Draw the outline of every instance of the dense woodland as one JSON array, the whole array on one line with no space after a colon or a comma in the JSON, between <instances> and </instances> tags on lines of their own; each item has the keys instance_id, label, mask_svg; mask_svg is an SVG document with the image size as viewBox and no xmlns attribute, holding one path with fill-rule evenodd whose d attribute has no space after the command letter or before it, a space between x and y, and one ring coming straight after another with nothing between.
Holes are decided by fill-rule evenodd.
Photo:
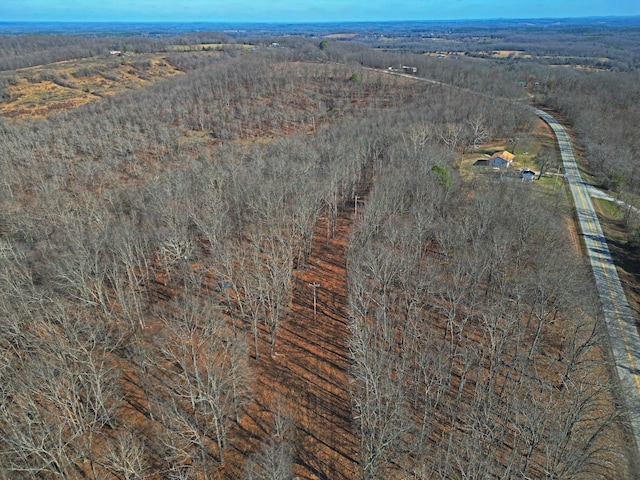
<instances>
[{"instance_id":1,"label":"dense woodland","mask_svg":"<svg viewBox=\"0 0 640 480\"><path fill-rule=\"evenodd\" d=\"M43 120L0 121L0 344L0 478L185 479L440 479L539 478L629 479L638 473L638 458L628 433L589 272L567 230L572 217L562 188L550 194L523 182L460 175L460 158L466 152L490 142L509 142L521 150L531 143L537 118L520 100L529 92L515 82L527 75L539 83L534 100L565 115L592 170L609 188L638 194L640 179L632 166L640 146L632 131L640 111L638 71L578 70L529 63L524 66L465 57L452 61L401 51L382 51L360 44L286 37L273 49L270 38L255 39L257 50L209 55L174 53L183 74ZM114 40L16 36L1 39L14 50L0 60L4 70L107 50ZM416 65L420 75L457 88L372 71L402 64ZM286 348L295 338L304 347L309 369ZM336 276L312 286L323 260ZM140 39L140 48L158 48L168 40ZM133 47L136 39L117 40Z\"/></svg>"}]
</instances>

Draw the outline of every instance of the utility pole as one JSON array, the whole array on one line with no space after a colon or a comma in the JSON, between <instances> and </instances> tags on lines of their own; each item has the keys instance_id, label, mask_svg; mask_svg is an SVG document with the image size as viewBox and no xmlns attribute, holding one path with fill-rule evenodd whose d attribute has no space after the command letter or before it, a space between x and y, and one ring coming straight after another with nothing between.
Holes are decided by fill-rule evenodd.
<instances>
[{"instance_id":1,"label":"utility pole","mask_svg":"<svg viewBox=\"0 0 640 480\"><path fill-rule=\"evenodd\" d=\"M314 324L316 320L317 310L317 288L320 287L320 284L314 282L309 284L313 289L313 302L314 320Z\"/></svg>"}]
</instances>

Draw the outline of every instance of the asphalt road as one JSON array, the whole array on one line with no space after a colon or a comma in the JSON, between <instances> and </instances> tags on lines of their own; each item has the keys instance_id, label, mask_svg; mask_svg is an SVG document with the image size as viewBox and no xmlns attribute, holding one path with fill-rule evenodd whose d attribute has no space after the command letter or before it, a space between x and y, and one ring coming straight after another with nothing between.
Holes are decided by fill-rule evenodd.
<instances>
[{"instance_id":1,"label":"asphalt road","mask_svg":"<svg viewBox=\"0 0 640 480\"><path fill-rule=\"evenodd\" d=\"M574 199L577 215L589 260L591 264L609 335L613 357L620 382L623 398L630 413L630 420L637 446L640 447L640 369L640 338L633 313L627 301L589 194L590 186L582 180L573 154L570 139L564 128L554 117L539 109L534 109L536 114L549 124L556 136L561 153L568 183Z\"/></svg>"}]
</instances>

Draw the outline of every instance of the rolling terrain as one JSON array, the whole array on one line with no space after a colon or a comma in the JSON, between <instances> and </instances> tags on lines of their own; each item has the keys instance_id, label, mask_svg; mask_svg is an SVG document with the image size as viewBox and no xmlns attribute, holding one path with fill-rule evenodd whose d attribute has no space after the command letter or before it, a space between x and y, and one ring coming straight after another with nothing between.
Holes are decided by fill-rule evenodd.
<instances>
[{"instance_id":1,"label":"rolling terrain","mask_svg":"<svg viewBox=\"0 0 640 480\"><path fill-rule=\"evenodd\" d=\"M638 453L619 402L607 342L587 269L566 226L572 218L566 190L551 177L531 184L505 172L474 170L467 159L506 147L516 153L516 164L556 169L557 163L547 158L548 134L528 109L496 102L486 92L512 100L526 94L538 101L557 93L545 82L538 93L518 85L524 70L513 71L496 83L494 60L472 58L450 61L436 56L370 49L325 31L324 39L255 37L256 50L195 51L192 37L181 42L189 50L80 58L3 72L2 170L0 231L1 343L6 354L1 367L0 468L8 476L24 471L31 478L123 478L300 479L509 478L633 478ZM431 83L387 75L362 66L385 68L414 64Z\"/></svg>"}]
</instances>

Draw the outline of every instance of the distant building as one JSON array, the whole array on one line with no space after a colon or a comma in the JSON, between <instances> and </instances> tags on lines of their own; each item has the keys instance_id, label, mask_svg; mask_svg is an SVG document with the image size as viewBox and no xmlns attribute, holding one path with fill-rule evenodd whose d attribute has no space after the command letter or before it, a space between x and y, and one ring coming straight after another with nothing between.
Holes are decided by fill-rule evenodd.
<instances>
[{"instance_id":1,"label":"distant building","mask_svg":"<svg viewBox=\"0 0 640 480\"><path fill-rule=\"evenodd\" d=\"M489 160L487 159L478 159L480 160L476 160L473 164L473 166L489 166Z\"/></svg>"},{"instance_id":2,"label":"distant building","mask_svg":"<svg viewBox=\"0 0 640 480\"><path fill-rule=\"evenodd\" d=\"M488 159L489 166L498 167L509 167L512 163L514 158L514 154L506 151L497 152Z\"/></svg>"},{"instance_id":3,"label":"distant building","mask_svg":"<svg viewBox=\"0 0 640 480\"><path fill-rule=\"evenodd\" d=\"M109 55L120 56L122 55L122 51L118 50L111 50L109 53L111 54Z\"/></svg>"}]
</instances>

